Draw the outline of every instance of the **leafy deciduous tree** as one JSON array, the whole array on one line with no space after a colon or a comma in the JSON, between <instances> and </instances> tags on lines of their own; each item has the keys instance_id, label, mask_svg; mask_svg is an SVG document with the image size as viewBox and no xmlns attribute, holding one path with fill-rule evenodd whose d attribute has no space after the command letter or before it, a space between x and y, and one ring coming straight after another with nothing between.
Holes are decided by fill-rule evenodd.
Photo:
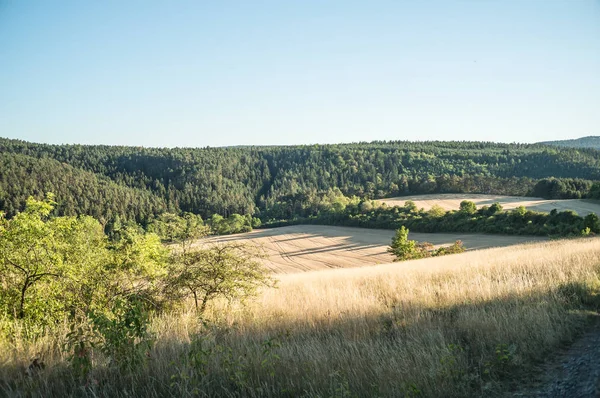
<instances>
[{"instance_id":1,"label":"leafy deciduous tree","mask_svg":"<svg viewBox=\"0 0 600 398\"><path fill-rule=\"evenodd\" d=\"M194 299L196 309L200 315L204 312L209 301L219 297L230 299L244 298L255 293L260 286L273 286L273 279L268 275L267 271L259 260L262 255L258 248L243 244L231 244L218 244L205 248L196 249L179 255L169 272L171 276L171 286L183 296L191 295Z\"/></svg>"}]
</instances>

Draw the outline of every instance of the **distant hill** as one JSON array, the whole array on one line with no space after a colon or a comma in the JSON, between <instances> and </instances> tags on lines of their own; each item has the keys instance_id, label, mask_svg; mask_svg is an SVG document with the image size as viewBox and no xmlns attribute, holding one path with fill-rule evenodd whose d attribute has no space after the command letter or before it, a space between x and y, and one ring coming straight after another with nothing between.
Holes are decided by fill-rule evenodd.
<instances>
[{"instance_id":1,"label":"distant hill","mask_svg":"<svg viewBox=\"0 0 600 398\"><path fill-rule=\"evenodd\" d=\"M266 220L288 220L320 214L326 203L336 203L335 209L346 205L342 196L370 199L408 195L443 193L480 193L515 196L537 196L547 198L600 198L600 189L591 190L593 183L600 180L600 154L596 149L558 148L551 150L543 145L447 141L412 142L406 141L379 141L332 145L292 146L249 146L222 148L156 148L92 145L52 145L0 138L0 208L9 218L21 210L30 195L40 199L46 191L56 193L58 214L74 215L87 214L104 219L108 225L132 221L145 224L164 211L195 213L207 218L217 214L227 217L235 213L257 215Z\"/></svg>"},{"instance_id":2,"label":"distant hill","mask_svg":"<svg viewBox=\"0 0 600 398\"><path fill-rule=\"evenodd\" d=\"M572 148L587 148L600 149L600 136L588 136L586 137L582 137L577 139L565 140L550 141L540 142L540 144L555 146L565 147Z\"/></svg>"}]
</instances>

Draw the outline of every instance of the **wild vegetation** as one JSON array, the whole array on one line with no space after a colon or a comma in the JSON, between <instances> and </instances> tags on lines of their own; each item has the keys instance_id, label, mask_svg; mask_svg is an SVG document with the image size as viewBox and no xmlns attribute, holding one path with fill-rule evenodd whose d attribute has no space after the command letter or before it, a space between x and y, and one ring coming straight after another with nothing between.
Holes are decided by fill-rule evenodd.
<instances>
[{"instance_id":1,"label":"wild vegetation","mask_svg":"<svg viewBox=\"0 0 600 398\"><path fill-rule=\"evenodd\" d=\"M600 214L600 201L587 199L571 199L561 200L530 197L461 193L455 193L453 194L439 194L417 195L387 198L375 200L378 203L384 203L388 206L403 206L408 200L413 201L418 209L422 208L427 211L436 206L441 207L443 211L454 210L459 210L461 202L465 200L474 202L477 207L488 206L497 202L505 210L513 210L518 207L522 206L529 210L548 213L555 209L558 212L568 210L572 210L583 216L593 213Z\"/></svg>"},{"instance_id":2,"label":"wild vegetation","mask_svg":"<svg viewBox=\"0 0 600 398\"><path fill-rule=\"evenodd\" d=\"M394 229L405 227L418 232L460 232L516 235L561 236L585 236L600 232L600 223L597 215L592 213L582 217L570 210L560 212L553 210L549 213L531 211L522 206L509 211L504 211L501 205L497 203L479 208L471 201L462 201L459 209L446 211L439 206L434 206L428 210L418 209L414 202L407 200L403 206L388 206L384 203L373 201L361 201L357 198L346 198L342 196L337 199L337 205L328 211L319 211L308 216L286 221L268 221L265 225L274 226L308 223L330 225L340 225L356 227Z\"/></svg>"},{"instance_id":3,"label":"wild vegetation","mask_svg":"<svg viewBox=\"0 0 600 398\"><path fill-rule=\"evenodd\" d=\"M146 313L138 303L114 303L109 316L94 315L91 322L100 338L87 346L88 328L59 323L42 331L35 339L25 338L29 331L20 320L3 319L3 326L11 330L0 342L0 390L2 395L60 397L67 395L88 396L272 396L340 397L363 396L471 396L492 395L510 390L512 383L528 375L532 368L578 334L599 308L600 250L596 239L581 239L469 252L459 255L370 267L279 276L278 288L264 288L257 299L243 305L215 300L207 306L202 322L198 319L192 302L185 308ZM29 376L22 371L36 355L46 366L30 367Z\"/></svg>"},{"instance_id":4,"label":"wild vegetation","mask_svg":"<svg viewBox=\"0 0 600 398\"><path fill-rule=\"evenodd\" d=\"M466 250L460 240L455 241L454 245L434 249L434 246L428 242L416 242L418 241L408 239L409 230L403 226L397 230L395 235L392 239L392 242L387 251L395 256L394 261L401 261L431 257L437 257L445 255L462 253Z\"/></svg>"},{"instance_id":5,"label":"wild vegetation","mask_svg":"<svg viewBox=\"0 0 600 398\"><path fill-rule=\"evenodd\" d=\"M392 208L373 200L392 195L440 192L475 192L552 197L600 197L600 158L595 150L554 149L547 146L461 142L381 142L326 146L171 149L36 144L0 139L0 209L4 210L0 224L0 394L11 396L447 396L478 396L503 390L511 380L578 333L597 306L600 253L594 240L566 241L481 254L467 253L438 260L439 255L465 250L460 243L440 249L408 240L408 230L426 232L477 232L518 235L589 236L600 232L600 221L594 213L582 217L571 211L539 213L521 207L506 211L498 204L479 207L467 200L456 210L418 209L412 201ZM255 227L304 223L399 229L391 249L398 258L416 261L361 270L279 277L279 290L265 268L261 250L225 235L251 231ZM209 234L221 235L220 240L195 241Z\"/></svg>"},{"instance_id":6,"label":"wild vegetation","mask_svg":"<svg viewBox=\"0 0 600 398\"><path fill-rule=\"evenodd\" d=\"M272 280L258 259L261 254L258 249L241 244L227 244L193 247L190 243L209 232L199 217L190 214L183 218L165 214L153 223L153 227L169 240L180 244L168 251L158 236L131 225L115 229L107 236L99 222L89 216L51 216L55 201L51 193L42 202L29 197L24 211L9 219L0 218L0 341L4 344L26 344L58 329L68 327L70 331L64 333L62 345L74 376L85 381L94 366L93 356L95 352L101 353L123 372L131 372L131 368L144 363L154 341L148 329L149 316L180 307L188 295L193 295L198 316L202 315L208 303L219 298L231 300L243 299L254 294L259 286L272 286ZM38 357L32 364L34 371L42 365Z\"/></svg>"},{"instance_id":7,"label":"wild vegetation","mask_svg":"<svg viewBox=\"0 0 600 398\"><path fill-rule=\"evenodd\" d=\"M10 217L22 210L28 197L43 198L44 192L54 192L59 202L55 210L57 215L90 215L101 220L108 230L117 222L136 221L144 226L162 212L180 213L189 212L208 219L215 213L226 218L234 213L267 219L288 220L301 216L300 208L315 208L336 189L347 197L355 196L363 200L412 194L472 192L553 198L600 198L600 152L590 149L555 148L539 145L505 144L474 142L405 142L399 141L330 145L274 147L191 148L153 148L38 144L0 138L0 208Z\"/></svg>"}]
</instances>

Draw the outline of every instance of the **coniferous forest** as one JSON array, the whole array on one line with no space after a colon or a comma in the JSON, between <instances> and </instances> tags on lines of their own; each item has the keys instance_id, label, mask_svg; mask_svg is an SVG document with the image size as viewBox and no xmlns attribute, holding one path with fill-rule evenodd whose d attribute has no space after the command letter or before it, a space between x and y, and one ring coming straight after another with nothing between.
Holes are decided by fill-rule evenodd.
<instances>
[{"instance_id":1,"label":"coniferous forest","mask_svg":"<svg viewBox=\"0 0 600 398\"><path fill-rule=\"evenodd\" d=\"M132 222L146 226L163 213L192 213L208 219L214 216L228 218L237 213L249 217L248 225L270 222L316 216L352 200L356 202L395 196L436 193L485 193L562 199L571 198L600 198L600 152L593 149L558 148L535 144L506 144L487 142L415 142L399 141L307 146L195 148L159 148L38 144L18 140L0 139L0 207L9 218L22 210L29 195L41 200L48 191L54 193L57 200L56 215L90 215L101 221L109 233L115 223Z\"/></svg>"}]
</instances>

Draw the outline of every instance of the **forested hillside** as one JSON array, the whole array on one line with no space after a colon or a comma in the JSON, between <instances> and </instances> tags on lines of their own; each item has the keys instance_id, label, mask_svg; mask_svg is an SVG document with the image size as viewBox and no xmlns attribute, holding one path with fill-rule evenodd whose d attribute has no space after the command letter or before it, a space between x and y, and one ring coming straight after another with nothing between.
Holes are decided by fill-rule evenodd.
<instances>
[{"instance_id":1,"label":"forested hillside","mask_svg":"<svg viewBox=\"0 0 600 398\"><path fill-rule=\"evenodd\" d=\"M204 148L157 148L37 144L0 138L2 207L9 216L22 207L27 196L41 197L44 191L55 192L62 214L88 214L109 220L116 215L141 222L166 209L196 213L205 218L215 214L221 215L271 213L275 217L291 217L299 204L319 200L328 195L342 195L369 199L400 195L443 192L469 192L520 195L534 194L549 197L590 197L594 180L600 180L600 152L590 149L550 148L541 145L505 144L482 142L406 142L402 141L310 146Z\"/></svg>"},{"instance_id":2,"label":"forested hillside","mask_svg":"<svg viewBox=\"0 0 600 398\"><path fill-rule=\"evenodd\" d=\"M587 148L600 149L600 136L589 136L583 137L577 139L565 140L550 141L540 142L541 144L560 147L579 148Z\"/></svg>"},{"instance_id":3,"label":"forested hillside","mask_svg":"<svg viewBox=\"0 0 600 398\"><path fill-rule=\"evenodd\" d=\"M134 221L142 224L167 210L166 200L146 190L129 187L115 183L106 177L73 167L50 158L39 158L7 152L0 154L0 207L7 217L11 217L21 210L28 196L43 197L46 192L53 192L59 200L58 214L69 216L83 214L90 215L105 223L116 218Z\"/></svg>"}]
</instances>

